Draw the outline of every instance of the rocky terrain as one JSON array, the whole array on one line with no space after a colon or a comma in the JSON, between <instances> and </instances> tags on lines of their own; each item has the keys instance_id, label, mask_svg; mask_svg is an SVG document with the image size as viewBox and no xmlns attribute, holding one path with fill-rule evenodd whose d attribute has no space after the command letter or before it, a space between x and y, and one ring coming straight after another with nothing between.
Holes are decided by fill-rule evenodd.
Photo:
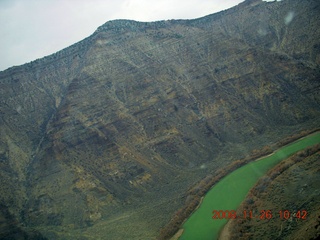
<instances>
[{"instance_id":1,"label":"rocky terrain","mask_svg":"<svg viewBox=\"0 0 320 240\"><path fill-rule=\"evenodd\" d=\"M187 198L184 193L198 180L255 149L301 131L319 127L320 113L319 81L320 73L320 3L315 0L286 0L279 2L266 2L258 0L247 0L237 6L222 12L192 20L176 20L153 22L138 22L127 20L110 21L101 26L89 37L52 55L0 72L0 207L0 227L3 233L15 228L51 239L110 239L151 239L157 236L160 228L169 220L171 215Z\"/></svg>"}]
</instances>

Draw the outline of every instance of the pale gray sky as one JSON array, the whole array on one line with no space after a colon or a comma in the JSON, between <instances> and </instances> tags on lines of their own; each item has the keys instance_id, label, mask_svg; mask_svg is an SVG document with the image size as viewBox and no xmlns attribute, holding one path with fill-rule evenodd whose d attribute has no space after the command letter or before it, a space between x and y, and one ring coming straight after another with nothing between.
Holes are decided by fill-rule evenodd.
<instances>
[{"instance_id":1,"label":"pale gray sky","mask_svg":"<svg viewBox=\"0 0 320 240\"><path fill-rule=\"evenodd\" d=\"M151 21L171 19L191 19L201 17L236 5L244 0L0 0L0 31L1 35L0 42L0 71L15 65L16 66L49 55L73 44L89 36L101 25L110 20L119 19L130 19L140 21Z\"/></svg>"}]
</instances>

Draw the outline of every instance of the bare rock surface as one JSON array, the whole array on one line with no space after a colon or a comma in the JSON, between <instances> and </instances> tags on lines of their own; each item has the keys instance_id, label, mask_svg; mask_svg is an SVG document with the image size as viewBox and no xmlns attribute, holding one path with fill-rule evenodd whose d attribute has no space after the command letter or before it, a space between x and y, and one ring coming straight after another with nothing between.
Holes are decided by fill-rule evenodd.
<instances>
[{"instance_id":1,"label":"bare rock surface","mask_svg":"<svg viewBox=\"0 0 320 240\"><path fill-rule=\"evenodd\" d=\"M286 0L279 2L246 1L228 10L194 20L176 20L153 22L139 22L127 20L110 21L101 26L88 38L54 54L35 61L0 72L0 202L25 229L36 229L49 239L93 239L109 235L108 239L152 239L185 199L184 193L196 181L254 149L279 140L302 130L319 127L320 107L319 88L320 68L320 11L319 0Z\"/></svg>"}]
</instances>

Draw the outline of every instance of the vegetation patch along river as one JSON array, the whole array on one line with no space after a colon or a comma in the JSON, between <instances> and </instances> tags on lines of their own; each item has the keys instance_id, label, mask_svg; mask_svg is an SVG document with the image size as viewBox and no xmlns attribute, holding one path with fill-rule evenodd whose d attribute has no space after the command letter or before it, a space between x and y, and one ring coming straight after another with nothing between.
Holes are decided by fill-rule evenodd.
<instances>
[{"instance_id":1,"label":"vegetation patch along river","mask_svg":"<svg viewBox=\"0 0 320 240\"><path fill-rule=\"evenodd\" d=\"M213 214L211 213L215 210L236 210L246 196L248 192L254 185L258 179L264 175L267 171L280 162L296 152L313 145L320 143L320 132L310 135L286 146L279 149L272 154L263 158L259 159L259 161L252 162L236 170L224 178L209 191L204 198L200 206L183 225L184 232L179 239L181 240L196 239L217 239L221 230L226 223L228 219L212 219Z\"/></svg>"}]
</instances>

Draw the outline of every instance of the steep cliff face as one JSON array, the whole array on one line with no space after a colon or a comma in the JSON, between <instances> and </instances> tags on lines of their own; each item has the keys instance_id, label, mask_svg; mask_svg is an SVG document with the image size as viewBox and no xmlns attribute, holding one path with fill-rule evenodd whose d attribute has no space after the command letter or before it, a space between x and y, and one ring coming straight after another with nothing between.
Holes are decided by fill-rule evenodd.
<instances>
[{"instance_id":1,"label":"steep cliff face","mask_svg":"<svg viewBox=\"0 0 320 240\"><path fill-rule=\"evenodd\" d=\"M110 21L98 28L92 36L55 54L18 67L14 67L0 73L0 155L1 201L20 222L30 227L36 227L47 236L61 237L61 228L76 235L81 227L84 232L99 226L112 237L125 237L154 236L159 228L181 202L181 194L196 180L254 149L298 131L319 126L320 100L319 95L320 34L319 1L286 0L280 2L246 1L231 9L195 20L178 20L144 23L126 20ZM127 233L119 233L117 228L129 224ZM142 223L149 225L139 233L137 226ZM135 208L139 210L139 214L130 212ZM150 210L155 204L159 208Z\"/></svg>"}]
</instances>

